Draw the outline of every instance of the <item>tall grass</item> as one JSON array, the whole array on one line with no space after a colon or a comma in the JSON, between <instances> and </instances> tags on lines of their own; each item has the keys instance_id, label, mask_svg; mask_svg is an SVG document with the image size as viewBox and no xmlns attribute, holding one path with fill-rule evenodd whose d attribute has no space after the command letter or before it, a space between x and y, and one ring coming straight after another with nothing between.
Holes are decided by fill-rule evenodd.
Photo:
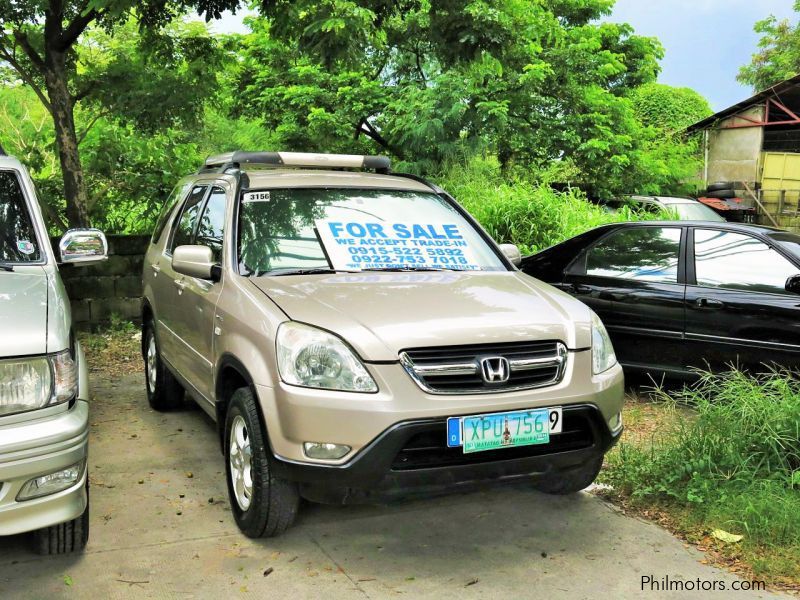
<instances>
[{"instance_id":1,"label":"tall grass","mask_svg":"<svg viewBox=\"0 0 800 600\"><path fill-rule=\"evenodd\" d=\"M660 502L684 507L696 523L709 529L718 528L745 535L745 545L779 548L780 561L762 563L764 571L800 577L800 380L792 373L776 372L755 376L733 370L721 376L704 375L698 385L668 394L660 392L663 401L670 404L687 403L696 409L696 419L676 419L673 428L658 435L649 446L622 444L609 457L609 468L603 477L632 502Z\"/></svg>"},{"instance_id":2,"label":"tall grass","mask_svg":"<svg viewBox=\"0 0 800 600\"><path fill-rule=\"evenodd\" d=\"M657 216L640 214L625 208L616 213L611 213L587 201L579 190L559 192L542 183L518 178L510 180L503 175L496 160L475 158L465 163L449 166L436 181L456 198L478 221L498 243L516 243L525 255L545 248L581 233L593 227L612 222L652 219Z\"/></svg>"}]
</instances>

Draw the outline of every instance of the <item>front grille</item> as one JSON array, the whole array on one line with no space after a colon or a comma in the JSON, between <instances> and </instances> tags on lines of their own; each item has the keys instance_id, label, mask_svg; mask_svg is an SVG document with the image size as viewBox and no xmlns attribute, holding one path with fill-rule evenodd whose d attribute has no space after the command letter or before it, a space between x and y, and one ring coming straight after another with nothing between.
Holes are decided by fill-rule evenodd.
<instances>
[{"instance_id":1,"label":"front grille","mask_svg":"<svg viewBox=\"0 0 800 600\"><path fill-rule=\"evenodd\" d=\"M555 341L529 342L435 347L405 350L400 355L401 362L407 371L423 390L433 393L445 394L486 393L513 391L553 385L562 379L567 361L567 349L561 342ZM492 381L487 376L483 362L489 360L490 368L507 369L507 377Z\"/></svg>"},{"instance_id":2,"label":"front grille","mask_svg":"<svg viewBox=\"0 0 800 600\"><path fill-rule=\"evenodd\" d=\"M391 467L393 471L404 471L465 465L538 456L583 449L592 446L594 442L594 433L589 413L583 410L564 410L563 415L563 431L559 434L552 434L549 443L492 450L465 454L461 447L448 447L446 422L432 424L426 431L417 433L410 437L396 456Z\"/></svg>"}]
</instances>

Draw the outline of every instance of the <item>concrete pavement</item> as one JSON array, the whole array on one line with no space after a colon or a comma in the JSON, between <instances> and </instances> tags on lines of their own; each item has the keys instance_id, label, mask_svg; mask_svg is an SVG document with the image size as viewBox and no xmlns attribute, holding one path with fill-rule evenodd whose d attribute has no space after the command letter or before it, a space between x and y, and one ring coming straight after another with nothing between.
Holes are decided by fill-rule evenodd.
<instances>
[{"instance_id":1,"label":"concrete pavement","mask_svg":"<svg viewBox=\"0 0 800 600\"><path fill-rule=\"evenodd\" d=\"M33 555L24 536L0 538L0 598L356 598L650 598L773 598L768 592L731 593L736 577L698 562L703 557L658 527L623 515L605 501L585 493L570 497L547 497L523 485L385 506L329 507L305 503L295 526L281 538L252 541L239 534L229 510L224 477L224 465L213 423L195 406L163 415L148 409L140 374L104 382L95 373L92 411L91 468L91 539L84 555L52 558ZM649 575L656 580L702 580L726 586L726 591L662 593L641 589L641 577Z\"/></svg>"}]
</instances>

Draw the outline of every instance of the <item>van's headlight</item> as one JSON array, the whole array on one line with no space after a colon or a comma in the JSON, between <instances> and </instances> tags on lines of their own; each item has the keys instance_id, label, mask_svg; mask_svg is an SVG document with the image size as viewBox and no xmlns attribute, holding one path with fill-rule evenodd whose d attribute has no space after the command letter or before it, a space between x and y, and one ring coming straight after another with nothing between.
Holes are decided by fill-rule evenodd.
<instances>
[{"instance_id":1,"label":"van's headlight","mask_svg":"<svg viewBox=\"0 0 800 600\"><path fill-rule=\"evenodd\" d=\"M277 335L277 358L280 376L285 383L300 386L334 390L361 392L377 392L377 385L355 353L340 338L326 331L295 322L287 322L280 325Z\"/></svg>"},{"instance_id":2,"label":"van's headlight","mask_svg":"<svg viewBox=\"0 0 800 600\"><path fill-rule=\"evenodd\" d=\"M67 350L53 355L5 360L0 360L0 415L33 410L69 401L76 396L78 388L78 367Z\"/></svg>"},{"instance_id":3,"label":"van's headlight","mask_svg":"<svg viewBox=\"0 0 800 600\"><path fill-rule=\"evenodd\" d=\"M610 338L606 329L599 317L594 313L592 313L592 370L595 375L605 372L616 364L617 360L615 354Z\"/></svg>"}]
</instances>

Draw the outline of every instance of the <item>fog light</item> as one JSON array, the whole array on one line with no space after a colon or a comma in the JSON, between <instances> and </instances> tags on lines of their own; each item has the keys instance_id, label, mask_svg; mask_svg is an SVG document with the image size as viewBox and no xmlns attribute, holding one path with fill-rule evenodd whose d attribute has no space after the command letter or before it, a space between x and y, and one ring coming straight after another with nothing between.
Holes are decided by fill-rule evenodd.
<instances>
[{"instance_id":1,"label":"fog light","mask_svg":"<svg viewBox=\"0 0 800 600\"><path fill-rule=\"evenodd\" d=\"M338 459L343 457L351 450L351 446L330 443L306 442L303 445L305 455L310 458L319 459Z\"/></svg>"},{"instance_id":2,"label":"fog light","mask_svg":"<svg viewBox=\"0 0 800 600\"><path fill-rule=\"evenodd\" d=\"M622 419L622 414L623 413L619 412L611 418L608 422L610 430L611 430L612 434L616 434L623 426Z\"/></svg>"},{"instance_id":3,"label":"fog light","mask_svg":"<svg viewBox=\"0 0 800 600\"><path fill-rule=\"evenodd\" d=\"M25 483L18 494L16 500L21 501L28 500L56 493L62 491L71 487L79 481L83 474L85 466L85 459L65 469L32 479Z\"/></svg>"}]
</instances>

